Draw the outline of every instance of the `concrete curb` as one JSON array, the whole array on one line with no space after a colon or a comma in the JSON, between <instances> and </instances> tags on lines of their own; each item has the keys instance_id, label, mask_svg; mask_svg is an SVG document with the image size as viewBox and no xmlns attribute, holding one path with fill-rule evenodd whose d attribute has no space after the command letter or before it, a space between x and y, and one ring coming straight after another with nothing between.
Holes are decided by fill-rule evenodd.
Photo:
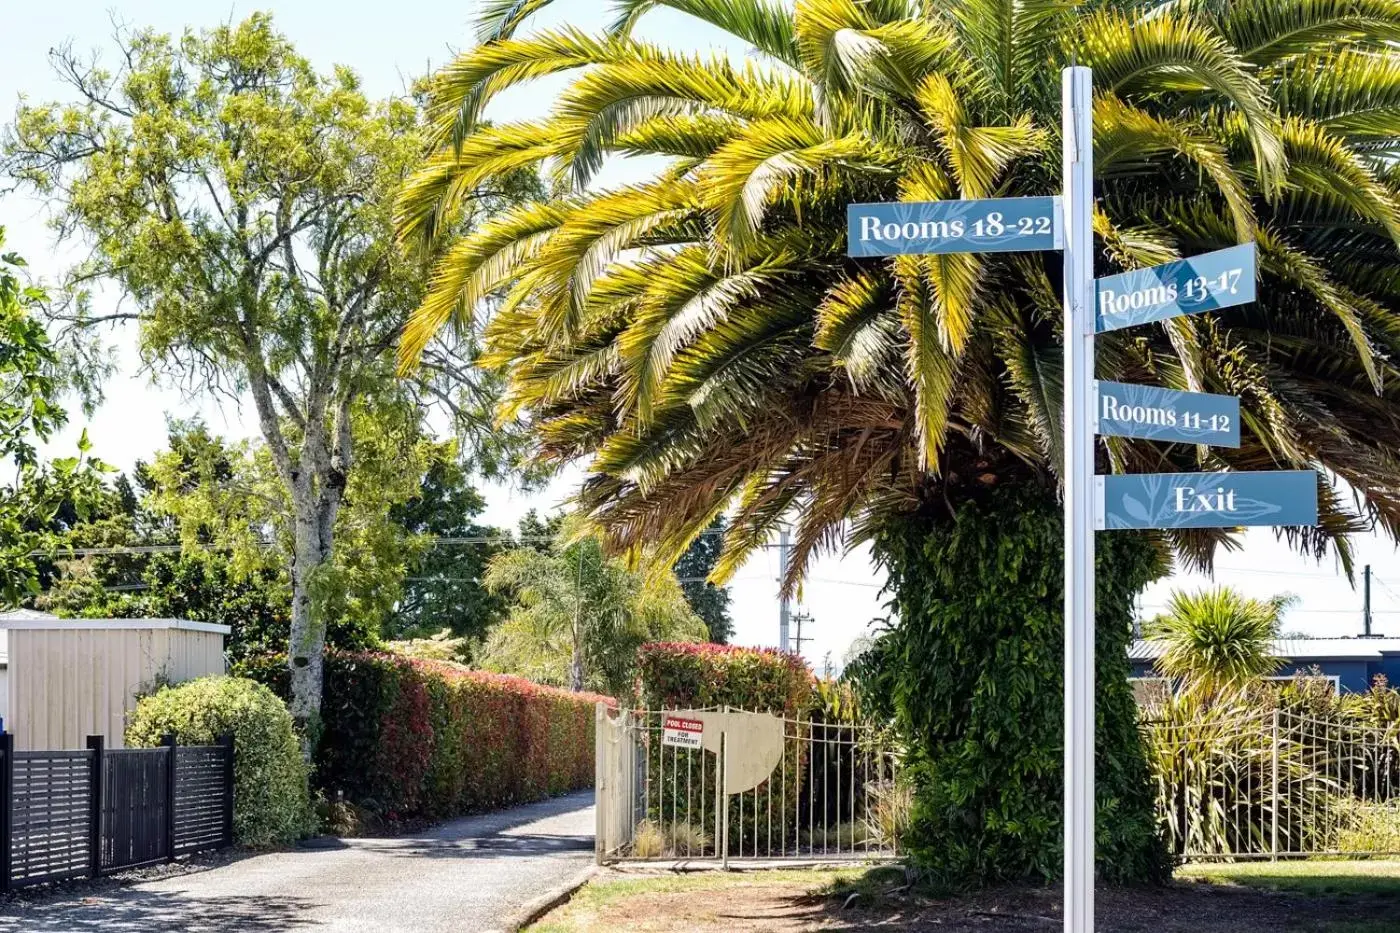
<instances>
[{"instance_id":1,"label":"concrete curb","mask_svg":"<svg viewBox=\"0 0 1400 933\"><path fill-rule=\"evenodd\" d=\"M574 894L596 874L598 866L591 864L569 880L528 903L509 920L501 929L501 933L514 933L533 923L552 910L568 901Z\"/></svg>"}]
</instances>

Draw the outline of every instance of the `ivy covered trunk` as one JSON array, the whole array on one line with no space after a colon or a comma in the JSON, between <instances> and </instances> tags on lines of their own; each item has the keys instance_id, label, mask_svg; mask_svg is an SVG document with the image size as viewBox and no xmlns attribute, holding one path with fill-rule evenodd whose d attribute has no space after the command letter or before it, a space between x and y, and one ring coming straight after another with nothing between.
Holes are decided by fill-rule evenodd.
<instances>
[{"instance_id":1,"label":"ivy covered trunk","mask_svg":"<svg viewBox=\"0 0 1400 933\"><path fill-rule=\"evenodd\" d=\"M873 694L883 695L909 745L909 773L916 787L909 851L937 884L954 887L1057 876L1061 869L1063 700L1063 539L1061 507L1053 489L1036 482L988 489L940 514L910 515L887 526L877 542L877 554L887 567L897 597L898 623L867 660ZM1164 879L1169 863L1155 817L1153 791L1137 728L1126 653L1134 597L1161 569L1161 557L1149 541L1132 533L1099 534L1097 545L1097 854L1100 877L1117 883Z\"/></svg>"}]
</instances>

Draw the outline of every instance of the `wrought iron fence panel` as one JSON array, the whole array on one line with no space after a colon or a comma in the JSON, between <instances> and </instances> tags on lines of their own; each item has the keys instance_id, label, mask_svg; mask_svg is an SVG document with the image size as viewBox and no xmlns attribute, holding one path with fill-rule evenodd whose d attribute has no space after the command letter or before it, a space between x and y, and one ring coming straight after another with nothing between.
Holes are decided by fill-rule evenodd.
<instances>
[{"instance_id":1,"label":"wrought iron fence panel","mask_svg":"<svg viewBox=\"0 0 1400 933\"><path fill-rule=\"evenodd\" d=\"M800 718L782 718L782 750L774 769L753 788L731 793L724 785L724 754L662 743L665 710L599 711L598 858L641 860L863 860L896 858L909 807L907 788L899 780L899 756L875 727Z\"/></svg>"},{"instance_id":2,"label":"wrought iron fence panel","mask_svg":"<svg viewBox=\"0 0 1400 933\"><path fill-rule=\"evenodd\" d=\"M1185 721L1148 720L1142 723L1156 780L1159 820L1172 851L1181 859L1265 859L1324 855L1362 856L1400 853L1400 735L1391 727L1366 723L1350 716L1322 714L1286 707L1225 716L1205 716Z\"/></svg>"}]
</instances>

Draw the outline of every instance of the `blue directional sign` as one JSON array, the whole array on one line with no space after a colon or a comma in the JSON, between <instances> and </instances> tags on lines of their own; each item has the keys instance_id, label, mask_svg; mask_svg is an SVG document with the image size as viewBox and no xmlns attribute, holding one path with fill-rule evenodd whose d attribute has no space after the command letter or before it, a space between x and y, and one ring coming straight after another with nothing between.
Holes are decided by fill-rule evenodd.
<instances>
[{"instance_id":1,"label":"blue directional sign","mask_svg":"<svg viewBox=\"0 0 1400 933\"><path fill-rule=\"evenodd\" d=\"M1060 248L1058 197L1028 197L1022 198L857 204L848 205L848 256L863 257L917 254L1053 250Z\"/></svg>"},{"instance_id":2,"label":"blue directional sign","mask_svg":"<svg viewBox=\"0 0 1400 933\"><path fill-rule=\"evenodd\" d=\"M1143 438L1154 440L1236 447L1240 446L1239 399L1232 396L1187 392L1152 386L1097 381L1096 428L1099 435Z\"/></svg>"},{"instance_id":3,"label":"blue directional sign","mask_svg":"<svg viewBox=\"0 0 1400 933\"><path fill-rule=\"evenodd\" d=\"M1314 470L1292 471L1112 475L1097 477L1099 504L1096 527L1102 529L1187 528L1300 525L1315 525L1318 519L1317 480Z\"/></svg>"},{"instance_id":4,"label":"blue directional sign","mask_svg":"<svg viewBox=\"0 0 1400 933\"><path fill-rule=\"evenodd\" d=\"M1145 269L1096 279L1096 331L1100 332L1248 303L1256 300L1256 245L1249 243Z\"/></svg>"}]
</instances>

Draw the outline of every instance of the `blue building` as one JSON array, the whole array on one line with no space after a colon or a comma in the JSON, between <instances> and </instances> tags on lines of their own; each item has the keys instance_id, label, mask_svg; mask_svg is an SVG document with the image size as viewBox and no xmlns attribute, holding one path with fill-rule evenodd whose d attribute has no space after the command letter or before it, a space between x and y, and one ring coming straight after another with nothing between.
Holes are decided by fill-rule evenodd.
<instances>
[{"instance_id":1,"label":"blue building","mask_svg":"<svg viewBox=\"0 0 1400 933\"><path fill-rule=\"evenodd\" d=\"M1273 643L1273 653L1285 661L1273 679L1286 680L1299 673L1309 674L1319 670L1321 676L1331 680L1337 692L1360 692L1368 690L1376 675L1384 675L1392 686L1400 686L1400 638L1380 637L1342 637L1338 638L1280 638ZM1132 680L1146 684L1163 678L1153 665L1162 652L1161 643L1138 638L1130 644L1129 653Z\"/></svg>"}]
</instances>

